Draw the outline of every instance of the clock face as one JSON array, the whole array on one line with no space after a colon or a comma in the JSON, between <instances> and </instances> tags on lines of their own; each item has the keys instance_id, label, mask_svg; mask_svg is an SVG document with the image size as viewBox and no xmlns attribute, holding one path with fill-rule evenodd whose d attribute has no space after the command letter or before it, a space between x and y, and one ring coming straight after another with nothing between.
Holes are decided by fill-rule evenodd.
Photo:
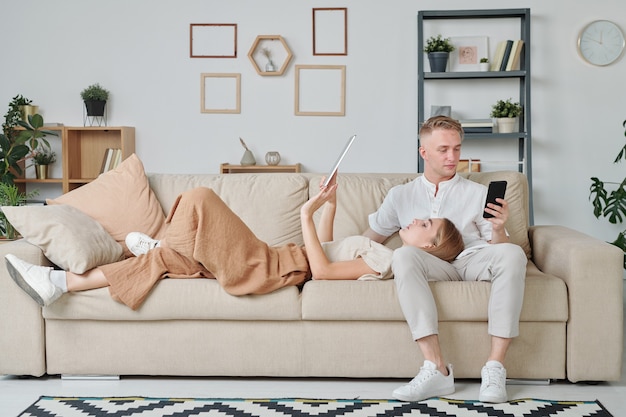
<instances>
[{"instance_id":1,"label":"clock face","mask_svg":"<svg viewBox=\"0 0 626 417\"><path fill-rule=\"evenodd\" d=\"M593 65L605 66L615 62L621 55L625 45L625 41L623 33L619 27L615 23L605 20L597 20L587 25L580 33L578 40L578 50L582 58Z\"/></svg>"}]
</instances>

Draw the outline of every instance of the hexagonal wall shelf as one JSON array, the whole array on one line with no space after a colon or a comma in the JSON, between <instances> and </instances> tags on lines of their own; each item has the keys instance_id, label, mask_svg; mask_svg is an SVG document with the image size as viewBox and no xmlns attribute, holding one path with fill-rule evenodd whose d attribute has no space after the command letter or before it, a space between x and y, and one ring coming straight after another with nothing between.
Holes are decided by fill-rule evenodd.
<instances>
[{"instance_id":1,"label":"hexagonal wall shelf","mask_svg":"<svg viewBox=\"0 0 626 417\"><path fill-rule=\"evenodd\" d=\"M282 75L285 71L292 57L292 53L282 36L278 35L258 35L250 49L248 56L252 64L259 75L270 76L275 76ZM267 49L271 54L271 60L275 66L273 71L268 65L268 60L261 51ZM278 62L283 63L277 66Z\"/></svg>"}]
</instances>

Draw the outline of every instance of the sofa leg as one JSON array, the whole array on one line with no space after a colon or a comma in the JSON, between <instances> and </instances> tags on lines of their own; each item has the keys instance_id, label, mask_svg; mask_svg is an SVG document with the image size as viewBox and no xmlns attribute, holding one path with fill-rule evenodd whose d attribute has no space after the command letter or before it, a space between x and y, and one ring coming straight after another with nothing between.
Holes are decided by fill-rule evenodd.
<instances>
[{"instance_id":1,"label":"sofa leg","mask_svg":"<svg viewBox=\"0 0 626 417\"><path fill-rule=\"evenodd\" d=\"M61 377L62 380L119 380L121 376L117 375L92 375L70 374L62 374Z\"/></svg>"}]
</instances>

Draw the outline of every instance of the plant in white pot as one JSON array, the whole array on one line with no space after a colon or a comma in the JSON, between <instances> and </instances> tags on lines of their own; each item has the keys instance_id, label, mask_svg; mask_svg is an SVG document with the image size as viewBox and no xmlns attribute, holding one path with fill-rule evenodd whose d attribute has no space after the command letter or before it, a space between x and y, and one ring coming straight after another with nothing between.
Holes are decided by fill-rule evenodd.
<instances>
[{"instance_id":1,"label":"plant in white pot","mask_svg":"<svg viewBox=\"0 0 626 417\"><path fill-rule=\"evenodd\" d=\"M517 132L519 129L519 116L522 112L522 105L518 102L513 102L511 98L504 100L499 100L492 106L492 110L490 114L491 117L496 119L496 123L499 133L508 133Z\"/></svg>"},{"instance_id":2,"label":"plant in white pot","mask_svg":"<svg viewBox=\"0 0 626 417\"><path fill-rule=\"evenodd\" d=\"M441 34L431 37L427 40L424 52L428 54L431 72L445 72L449 57L449 53L455 50L454 46L451 42L450 38L442 38Z\"/></svg>"}]
</instances>

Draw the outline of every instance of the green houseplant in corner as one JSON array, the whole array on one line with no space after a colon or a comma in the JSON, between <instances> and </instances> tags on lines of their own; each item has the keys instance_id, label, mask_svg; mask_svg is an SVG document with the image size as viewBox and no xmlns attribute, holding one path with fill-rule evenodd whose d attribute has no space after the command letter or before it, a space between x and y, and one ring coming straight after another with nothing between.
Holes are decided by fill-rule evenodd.
<instances>
[{"instance_id":1,"label":"green houseplant in corner","mask_svg":"<svg viewBox=\"0 0 626 417\"><path fill-rule=\"evenodd\" d=\"M519 102L513 102L511 98L504 100L498 100L492 107L490 115L491 117L496 119L496 123L499 133L510 133L518 131L519 127L519 122L518 118L523 109Z\"/></svg>"},{"instance_id":2,"label":"green houseplant in corner","mask_svg":"<svg viewBox=\"0 0 626 417\"><path fill-rule=\"evenodd\" d=\"M29 199L39 194L37 190L27 193L21 192L15 184L9 184L4 182L0 182L0 206L15 206L24 205L28 199ZM0 209L0 234L3 239L8 240L13 240L17 238L18 234L14 227L9 223L4 213Z\"/></svg>"},{"instance_id":3,"label":"green houseplant in corner","mask_svg":"<svg viewBox=\"0 0 626 417\"><path fill-rule=\"evenodd\" d=\"M105 108L109 95L109 91L104 88L97 83L89 86L82 90L80 94L84 102L86 111L88 116L104 116Z\"/></svg>"},{"instance_id":4,"label":"green houseplant in corner","mask_svg":"<svg viewBox=\"0 0 626 417\"><path fill-rule=\"evenodd\" d=\"M451 42L450 38L443 38L441 34L430 37L426 42L424 52L428 54L431 72L445 72L449 57L449 53L454 51L455 47Z\"/></svg>"},{"instance_id":5,"label":"green houseplant in corner","mask_svg":"<svg viewBox=\"0 0 626 417\"><path fill-rule=\"evenodd\" d=\"M592 183L590 187L590 196L594 209L594 214L597 219L601 216L608 218L608 221L613 224L621 224L626 222L626 176L620 183L614 182L604 182L595 177L591 178ZM626 229L619 233L615 241L610 243L620 248L624 253L624 267L626 270ZM626 143L615 158L614 163L619 163L622 159L626 162ZM626 119L622 126L626 128ZM626 137L626 130L624 134Z\"/></svg>"}]
</instances>

